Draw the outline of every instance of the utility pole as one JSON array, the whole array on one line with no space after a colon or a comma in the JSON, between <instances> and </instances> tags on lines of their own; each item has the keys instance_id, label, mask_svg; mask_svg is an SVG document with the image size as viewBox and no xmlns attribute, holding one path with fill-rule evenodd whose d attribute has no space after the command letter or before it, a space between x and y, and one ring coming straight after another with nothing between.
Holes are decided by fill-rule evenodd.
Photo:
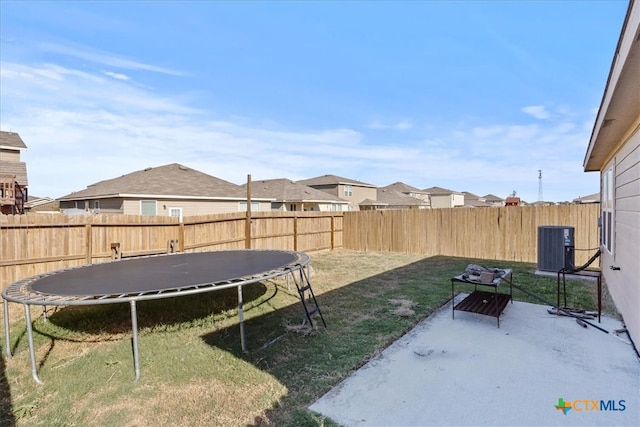
<instances>
[{"instance_id":1,"label":"utility pole","mask_svg":"<svg viewBox=\"0 0 640 427\"><path fill-rule=\"evenodd\" d=\"M542 178L542 169L538 170L539 175L538 176L539 181L538 196L538 201L543 201L542 179Z\"/></svg>"}]
</instances>

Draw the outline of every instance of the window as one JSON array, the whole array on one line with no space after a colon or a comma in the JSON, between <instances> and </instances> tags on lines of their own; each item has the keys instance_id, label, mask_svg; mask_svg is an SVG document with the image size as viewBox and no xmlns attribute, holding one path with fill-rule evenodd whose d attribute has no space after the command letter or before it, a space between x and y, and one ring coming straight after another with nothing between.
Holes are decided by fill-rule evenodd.
<instances>
[{"instance_id":1,"label":"window","mask_svg":"<svg viewBox=\"0 0 640 427\"><path fill-rule=\"evenodd\" d=\"M99 210L100 208L100 201L96 200L95 202L94 200L94 210Z\"/></svg>"},{"instance_id":2,"label":"window","mask_svg":"<svg viewBox=\"0 0 640 427\"><path fill-rule=\"evenodd\" d=\"M611 167L602 174L601 209L602 213L601 220L601 245L607 249L609 253L613 254L613 249L614 229L613 231L614 221L613 217L614 211L614 182L613 167Z\"/></svg>"},{"instance_id":3,"label":"window","mask_svg":"<svg viewBox=\"0 0 640 427\"><path fill-rule=\"evenodd\" d=\"M140 203L140 214L143 215L155 215L157 214L156 205L156 201L154 200L141 200Z\"/></svg>"},{"instance_id":4,"label":"window","mask_svg":"<svg viewBox=\"0 0 640 427\"><path fill-rule=\"evenodd\" d=\"M296 205L292 203L292 204L289 205L289 211L296 211L297 209L296 210Z\"/></svg>"},{"instance_id":5,"label":"window","mask_svg":"<svg viewBox=\"0 0 640 427\"><path fill-rule=\"evenodd\" d=\"M180 207L170 207L169 210L169 216L179 218L179 220L181 223L183 218L182 213L182 208Z\"/></svg>"},{"instance_id":6,"label":"window","mask_svg":"<svg viewBox=\"0 0 640 427\"><path fill-rule=\"evenodd\" d=\"M252 200L251 205L251 210L252 212L256 212L260 210L260 203L258 202L253 202ZM240 202L239 203L239 212L246 212L247 210L247 203L246 201L242 201Z\"/></svg>"},{"instance_id":7,"label":"window","mask_svg":"<svg viewBox=\"0 0 640 427\"><path fill-rule=\"evenodd\" d=\"M352 186L350 185L345 185L344 188L344 196L347 197L351 197L353 193Z\"/></svg>"}]
</instances>

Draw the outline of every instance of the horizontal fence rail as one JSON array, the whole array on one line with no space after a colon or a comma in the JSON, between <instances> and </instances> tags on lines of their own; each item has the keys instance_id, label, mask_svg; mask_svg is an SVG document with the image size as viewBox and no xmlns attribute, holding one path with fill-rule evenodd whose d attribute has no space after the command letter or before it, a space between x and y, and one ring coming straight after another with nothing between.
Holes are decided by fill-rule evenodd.
<instances>
[{"instance_id":1,"label":"horizontal fence rail","mask_svg":"<svg viewBox=\"0 0 640 427\"><path fill-rule=\"evenodd\" d=\"M249 219L245 213L220 214L203 216L185 217L181 223L178 218L154 216L136 216L109 214L71 216L56 214L0 215L0 286L3 290L11 283L34 275L81 265L104 262L120 258L176 252L188 252L231 249L274 249L304 251L330 250L342 246L343 222L342 212L254 212Z\"/></svg>"},{"instance_id":2,"label":"horizontal fence rail","mask_svg":"<svg viewBox=\"0 0 640 427\"><path fill-rule=\"evenodd\" d=\"M599 246L599 204L526 207L508 207L496 208L364 211L350 212L253 212L249 218L246 213L235 213L188 217L181 222L176 218L153 216L134 216L109 214L68 216L55 214L0 215L0 286L2 290L15 281L38 274L85 264L104 262L117 258L175 252L253 248L304 251L328 250L342 247L350 250L399 252L535 263L537 259L537 226L570 226L575 228L576 265L584 264Z\"/></svg>"}]
</instances>

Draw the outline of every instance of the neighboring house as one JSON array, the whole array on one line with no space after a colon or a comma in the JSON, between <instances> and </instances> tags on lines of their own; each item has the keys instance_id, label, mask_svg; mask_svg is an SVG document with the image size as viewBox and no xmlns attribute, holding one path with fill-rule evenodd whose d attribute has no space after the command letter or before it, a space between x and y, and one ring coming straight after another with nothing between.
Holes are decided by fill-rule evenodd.
<instances>
[{"instance_id":1,"label":"neighboring house","mask_svg":"<svg viewBox=\"0 0 640 427\"><path fill-rule=\"evenodd\" d=\"M610 69L607 82L583 163L585 172L599 172L601 180L601 259L601 269L610 294L623 318L629 333L636 346L640 345L640 260L640 0L631 0Z\"/></svg>"},{"instance_id":2,"label":"neighboring house","mask_svg":"<svg viewBox=\"0 0 640 427\"><path fill-rule=\"evenodd\" d=\"M359 210L360 204L367 199L375 200L377 196L376 186L358 181L333 175L325 175L313 178L297 181L297 182L328 193L335 197L348 201L348 210L351 211Z\"/></svg>"},{"instance_id":3,"label":"neighboring house","mask_svg":"<svg viewBox=\"0 0 640 427\"><path fill-rule=\"evenodd\" d=\"M505 199L503 199L499 197L492 194L487 194L487 195L480 197L479 200L487 203L493 206L505 206Z\"/></svg>"},{"instance_id":4,"label":"neighboring house","mask_svg":"<svg viewBox=\"0 0 640 427\"><path fill-rule=\"evenodd\" d=\"M331 195L326 192L286 179L270 179L272 180L251 181L251 194L252 198L257 197L271 200L271 205L269 209L279 211L340 211L347 210L348 203L347 201ZM246 190L247 184L243 184L242 187Z\"/></svg>"},{"instance_id":5,"label":"neighboring house","mask_svg":"<svg viewBox=\"0 0 640 427\"><path fill-rule=\"evenodd\" d=\"M600 194L599 192L590 195L577 198L572 200L572 203L577 204L579 204L600 203Z\"/></svg>"},{"instance_id":6,"label":"neighboring house","mask_svg":"<svg viewBox=\"0 0 640 427\"><path fill-rule=\"evenodd\" d=\"M518 206L522 205L521 199L518 197L512 196L505 198L505 206Z\"/></svg>"},{"instance_id":7,"label":"neighboring house","mask_svg":"<svg viewBox=\"0 0 640 427\"><path fill-rule=\"evenodd\" d=\"M429 209L429 202L413 197L389 187L377 188L376 200L367 199L360 204L360 210L377 210L400 209Z\"/></svg>"},{"instance_id":8,"label":"neighboring house","mask_svg":"<svg viewBox=\"0 0 640 427\"><path fill-rule=\"evenodd\" d=\"M179 164L173 163L165 166L151 167L90 185L84 190L69 194L59 199L61 210L79 209L95 213L113 213L139 215L173 216L178 217L243 211L247 210L247 191L240 186L206 174ZM271 210L271 200L256 198L252 200L251 211Z\"/></svg>"},{"instance_id":9,"label":"neighboring house","mask_svg":"<svg viewBox=\"0 0 640 427\"><path fill-rule=\"evenodd\" d=\"M464 203L463 207L471 208L482 207L492 207L492 205L480 199L480 197L472 193L466 191L461 193L464 195Z\"/></svg>"},{"instance_id":10,"label":"neighboring house","mask_svg":"<svg viewBox=\"0 0 640 427\"><path fill-rule=\"evenodd\" d=\"M43 211L51 212L55 212L59 211L59 202L48 197L41 197L30 195L28 201L24 205L26 212L45 212Z\"/></svg>"},{"instance_id":11,"label":"neighboring house","mask_svg":"<svg viewBox=\"0 0 640 427\"><path fill-rule=\"evenodd\" d=\"M398 192L418 199L426 203L426 205L422 205L421 209L425 207L429 208L431 204L430 201L430 194L410 185L401 182L397 182L381 188L390 190L394 190Z\"/></svg>"},{"instance_id":12,"label":"neighboring house","mask_svg":"<svg viewBox=\"0 0 640 427\"><path fill-rule=\"evenodd\" d=\"M431 194L430 195L431 208L450 208L459 206L463 206L465 202L463 193L457 192L447 189L439 187L430 187L421 191Z\"/></svg>"},{"instance_id":13,"label":"neighboring house","mask_svg":"<svg viewBox=\"0 0 640 427\"><path fill-rule=\"evenodd\" d=\"M26 145L17 133L0 131L0 212L3 214L21 214L25 213L24 205L28 199L28 184L26 163L22 162L20 156L22 151L27 149Z\"/></svg>"}]
</instances>

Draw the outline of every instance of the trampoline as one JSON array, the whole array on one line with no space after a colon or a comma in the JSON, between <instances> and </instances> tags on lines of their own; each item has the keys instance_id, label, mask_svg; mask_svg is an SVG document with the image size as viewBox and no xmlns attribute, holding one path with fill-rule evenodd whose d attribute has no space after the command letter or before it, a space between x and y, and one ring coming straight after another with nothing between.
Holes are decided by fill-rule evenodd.
<instances>
[{"instance_id":1,"label":"trampoline","mask_svg":"<svg viewBox=\"0 0 640 427\"><path fill-rule=\"evenodd\" d=\"M24 308L32 376L37 383L42 384L37 372L30 309L31 305L43 306L46 321L46 306L92 305L129 302L131 311L134 368L136 382L140 377L140 371L136 301L167 298L214 291L237 287L240 330L242 351L246 352L242 290L244 285L291 274L295 283L310 288L309 278L306 269L310 261L308 255L302 252L271 250L226 250L218 251L170 254L149 256L88 265L50 272L23 279L12 284L3 291L5 339L7 356L11 357L8 302L23 304Z\"/></svg>"}]
</instances>

